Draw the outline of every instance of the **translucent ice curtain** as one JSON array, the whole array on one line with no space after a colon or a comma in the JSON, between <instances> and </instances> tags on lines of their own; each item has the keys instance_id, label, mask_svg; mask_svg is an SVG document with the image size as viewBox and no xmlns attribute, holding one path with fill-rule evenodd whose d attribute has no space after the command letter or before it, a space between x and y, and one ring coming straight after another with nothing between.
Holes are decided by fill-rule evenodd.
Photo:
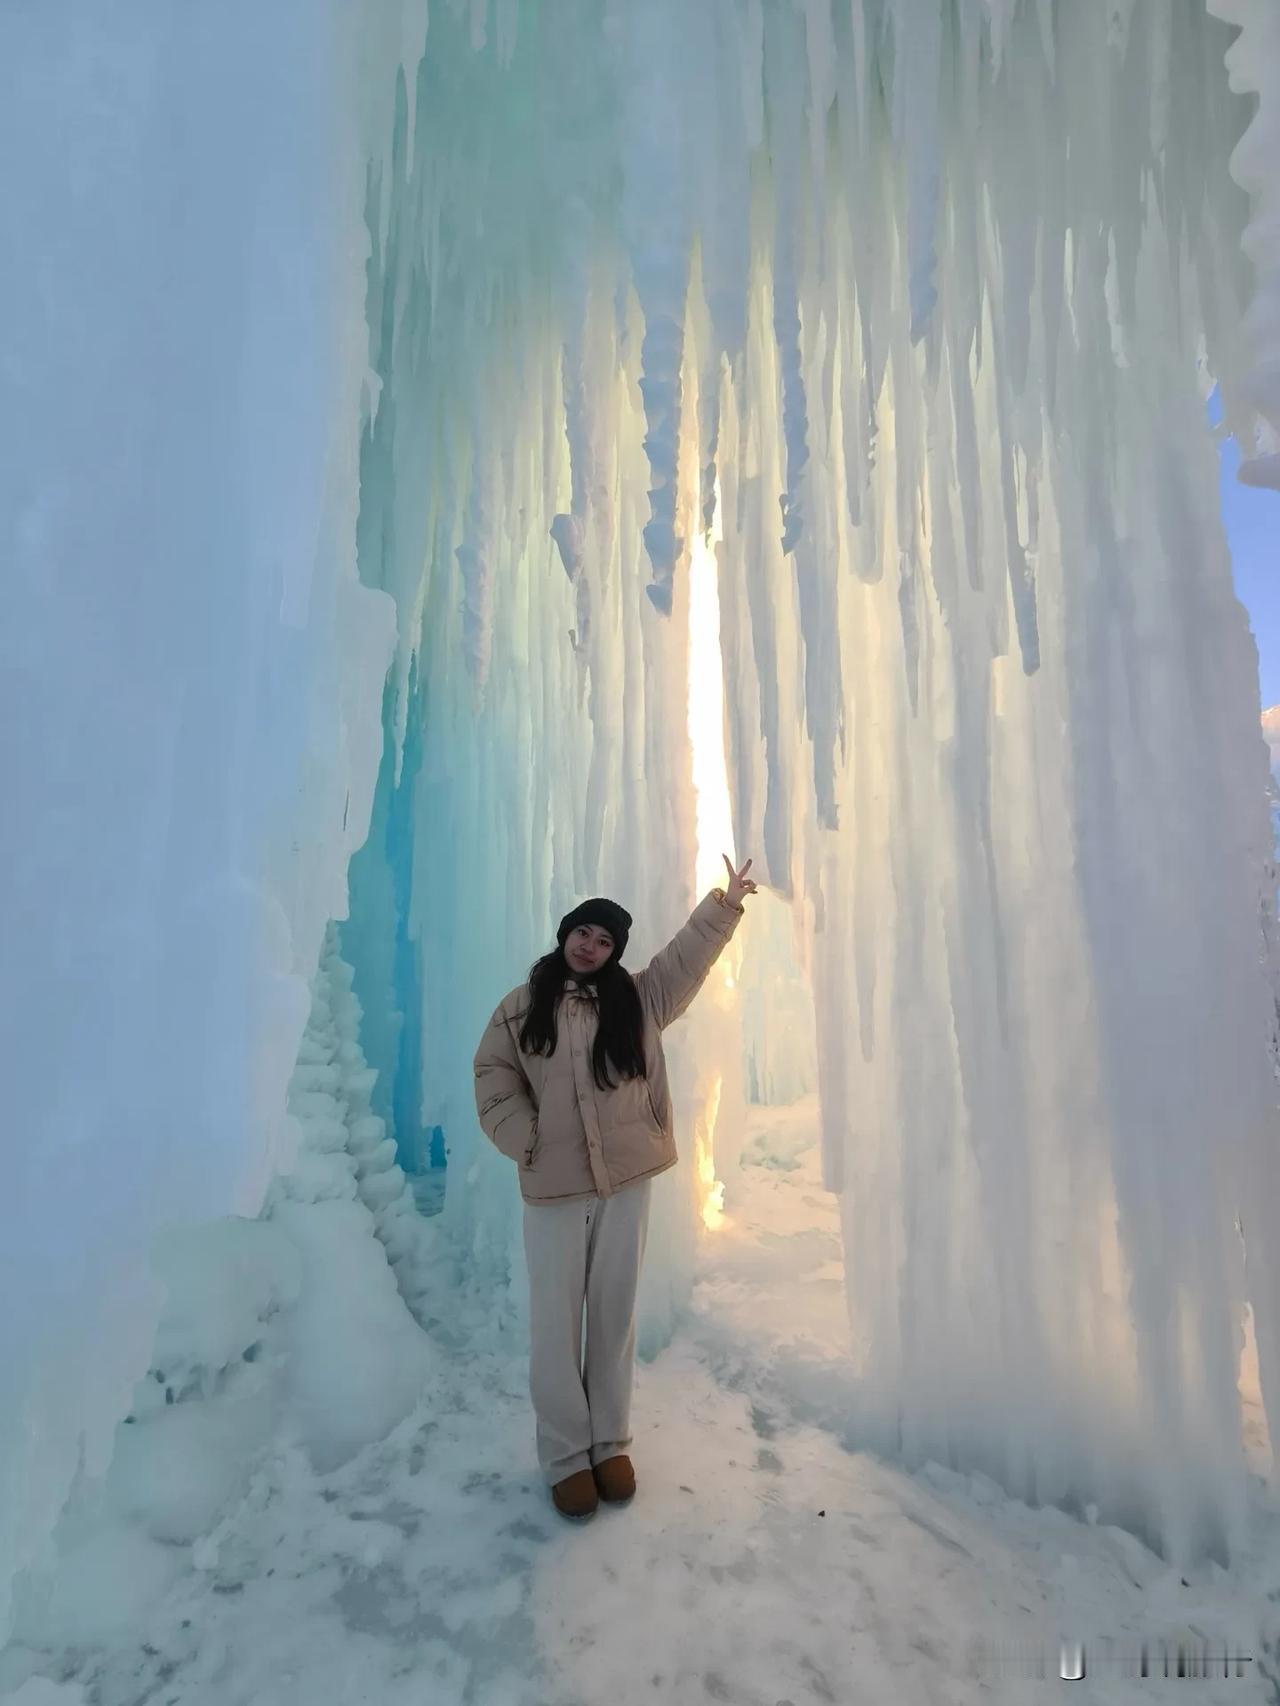
<instances>
[{"instance_id":1,"label":"translucent ice curtain","mask_svg":"<svg viewBox=\"0 0 1280 1706\"><path fill-rule=\"evenodd\" d=\"M1203 398L1213 383L1266 470L1266 386L1257 352L1275 335L1241 242L1250 217L1247 170L1229 170L1254 105L1228 85L1224 59L1234 35L1198 2L1090 6L592 3L434 9L417 74L401 90L390 158L370 179L370 319L378 379L365 442L361 574L393 593L401 614L387 728L423 731L413 913L444 977L422 1061L426 1096L456 1132L469 1090L458 1063L483 1005L472 962L522 965L547 941L560 910L607 878L632 892L646 922L675 924L693 872L689 755L680 716L690 659L687 574L693 539L715 526L736 846L788 900L810 947L827 1183L840 1194L858 1366L852 1438L992 1474L1027 1497L1094 1506L1174 1552L1227 1553L1241 1533L1239 1360L1246 1323L1256 1338L1268 1410L1278 1408L1277 1280L1255 1205L1276 1197L1274 1014L1264 750L1258 732L1254 648L1233 593ZM493 1203L456 1179L447 1212L473 1229ZM1236 91L1266 84L1267 43L1232 77ZM387 922L371 897L362 940Z\"/></svg>"}]
</instances>

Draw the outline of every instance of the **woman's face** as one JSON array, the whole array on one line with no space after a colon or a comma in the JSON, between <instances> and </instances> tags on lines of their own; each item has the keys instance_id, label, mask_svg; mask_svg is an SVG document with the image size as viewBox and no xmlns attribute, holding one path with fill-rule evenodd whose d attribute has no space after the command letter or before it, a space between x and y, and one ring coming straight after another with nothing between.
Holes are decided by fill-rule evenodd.
<instances>
[{"instance_id":1,"label":"woman's face","mask_svg":"<svg viewBox=\"0 0 1280 1706\"><path fill-rule=\"evenodd\" d=\"M598 969L609 957L613 949L613 939L607 930L596 925L584 924L571 929L565 940L564 951L567 962L572 970L579 973L589 973Z\"/></svg>"}]
</instances>

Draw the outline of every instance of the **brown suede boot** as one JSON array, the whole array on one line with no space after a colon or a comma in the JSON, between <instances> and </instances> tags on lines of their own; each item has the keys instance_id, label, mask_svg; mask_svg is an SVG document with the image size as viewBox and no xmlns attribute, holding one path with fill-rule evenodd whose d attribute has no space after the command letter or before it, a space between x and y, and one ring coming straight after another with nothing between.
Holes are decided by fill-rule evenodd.
<instances>
[{"instance_id":1,"label":"brown suede boot","mask_svg":"<svg viewBox=\"0 0 1280 1706\"><path fill-rule=\"evenodd\" d=\"M597 1490L591 1469L587 1468L579 1471L554 1484L551 1490L553 1503L560 1513L569 1518L582 1520L594 1515L598 1504Z\"/></svg>"},{"instance_id":2,"label":"brown suede boot","mask_svg":"<svg viewBox=\"0 0 1280 1706\"><path fill-rule=\"evenodd\" d=\"M633 1466L628 1455L616 1455L602 1461L594 1466L595 1485L602 1499L613 1504L625 1503L634 1495L636 1488Z\"/></svg>"}]
</instances>

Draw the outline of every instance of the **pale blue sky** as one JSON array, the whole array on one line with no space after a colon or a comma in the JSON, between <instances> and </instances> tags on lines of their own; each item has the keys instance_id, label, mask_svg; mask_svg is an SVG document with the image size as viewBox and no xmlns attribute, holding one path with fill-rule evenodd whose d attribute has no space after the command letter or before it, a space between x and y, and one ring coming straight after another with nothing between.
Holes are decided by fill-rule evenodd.
<instances>
[{"instance_id":1,"label":"pale blue sky","mask_svg":"<svg viewBox=\"0 0 1280 1706\"><path fill-rule=\"evenodd\" d=\"M1259 653L1260 692L1262 708L1280 703L1280 549L1280 493L1241 485L1235 477L1240 455L1234 440L1226 440L1222 447L1221 487L1224 521L1231 550L1237 595L1248 610Z\"/></svg>"},{"instance_id":2,"label":"pale blue sky","mask_svg":"<svg viewBox=\"0 0 1280 1706\"><path fill-rule=\"evenodd\" d=\"M1241 455L1234 439L1221 440L1220 484L1223 518L1231 553L1237 595L1248 611L1259 654L1260 706L1264 709L1280 703L1280 550L1280 493L1241 485L1236 477ZM1220 398L1216 387L1208 400L1209 423L1216 424L1221 418Z\"/></svg>"}]
</instances>

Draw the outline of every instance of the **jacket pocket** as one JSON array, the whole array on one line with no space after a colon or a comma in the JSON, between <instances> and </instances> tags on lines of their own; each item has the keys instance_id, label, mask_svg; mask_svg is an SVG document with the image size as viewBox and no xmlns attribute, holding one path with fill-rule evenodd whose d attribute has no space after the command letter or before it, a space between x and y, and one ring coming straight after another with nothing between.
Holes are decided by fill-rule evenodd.
<instances>
[{"instance_id":1,"label":"jacket pocket","mask_svg":"<svg viewBox=\"0 0 1280 1706\"><path fill-rule=\"evenodd\" d=\"M650 1110L659 1129L665 1129L662 1119L657 1107L649 1081L647 1076L644 1081L646 1094Z\"/></svg>"},{"instance_id":2,"label":"jacket pocket","mask_svg":"<svg viewBox=\"0 0 1280 1706\"><path fill-rule=\"evenodd\" d=\"M540 1134L537 1120L535 1119L533 1129L533 1134L530 1144L526 1147L524 1155L524 1163L526 1167L533 1167L540 1140Z\"/></svg>"}]
</instances>

